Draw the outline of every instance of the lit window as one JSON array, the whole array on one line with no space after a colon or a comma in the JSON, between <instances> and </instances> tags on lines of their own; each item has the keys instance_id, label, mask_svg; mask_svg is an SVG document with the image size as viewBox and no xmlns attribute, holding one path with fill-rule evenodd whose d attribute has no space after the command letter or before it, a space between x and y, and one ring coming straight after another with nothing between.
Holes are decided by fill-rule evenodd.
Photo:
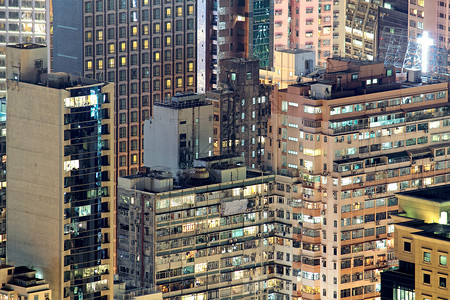
<instances>
[{"instance_id":1,"label":"lit window","mask_svg":"<svg viewBox=\"0 0 450 300\"><path fill-rule=\"evenodd\" d=\"M194 13L194 6L192 5L188 5L188 15L193 15Z\"/></svg>"},{"instance_id":2,"label":"lit window","mask_svg":"<svg viewBox=\"0 0 450 300\"><path fill-rule=\"evenodd\" d=\"M120 58L120 66L126 66L126 57L124 56Z\"/></svg>"},{"instance_id":3,"label":"lit window","mask_svg":"<svg viewBox=\"0 0 450 300\"><path fill-rule=\"evenodd\" d=\"M142 28L142 32L145 36L146 35L149 33L149 26L147 25L143 25Z\"/></svg>"},{"instance_id":4,"label":"lit window","mask_svg":"<svg viewBox=\"0 0 450 300\"><path fill-rule=\"evenodd\" d=\"M166 89L170 89L171 87L171 79L166 79L165 82L165 87Z\"/></svg>"},{"instance_id":5,"label":"lit window","mask_svg":"<svg viewBox=\"0 0 450 300\"><path fill-rule=\"evenodd\" d=\"M165 44L166 46L170 46L171 44L171 37L170 36L166 36L165 39Z\"/></svg>"},{"instance_id":6,"label":"lit window","mask_svg":"<svg viewBox=\"0 0 450 300\"><path fill-rule=\"evenodd\" d=\"M96 37L97 41L102 41L103 39L103 32L102 30L98 30L96 34Z\"/></svg>"},{"instance_id":7,"label":"lit window","mask_svg":"<svg viewBox=\"0 0 450 300\"><path fill-rule=\"evenodd\" d=\"M137 41L132 41L132 50L137 50L137 45L138 45Z\"/></svg>"},{"instance_id":8,"label":"lit window","mask_svg":"<svg viewBox=\"0 0 450 300\"><path fill-rule=\"evenodd\" d=\"M177 81L176 86L177 84L177 88L179 88L183 86L183 79L180 77L176 79Z\"/></svg>"},{"instance_id":9,"label":"lit window","mask_svg":"<svg viewBox=\"0 0 450 300\"><path fill-rule=\"evenodd\" d=\"M103 61L104 60L100 59L98 60L97 61L97 69L102 70L103 68Z\"/></svg>"},{"instance_id":10,"label":"lit window","mask_svg":"<svg viewBox=\"0 0 450 300\"><path fill-rule=\"evenodd\" d=\"M187 83L188 86L193 86L194 84L194 77L192 76L188 76L187 79L188 82Z\"/></svg>"},{"instance_id":11,"label":"lit window","mask_svg":"<svg viewBox=\"0 0 450 300\"><path fill-rule=\"evenodd\" d=\"M178 6L176 10L177 17L178 17L182 16L183 12L182 7L180 6Z\"/></svg>"},{"instance_id":12,"label":"lit window","mask_svg":"<svg viewBox=\"0 0 450 300\"><path fill-rule=\"evenodd\" d=\"M166 22L165 25L165 31L167 32L171 31L171 22Z\"/></svg>"},{"instance_id":13,"label":"lit window","mask_svg":"<svg viewBox=\"0 0 450 300\"><path fill-rule=\"evenodd\" d=\"M442 266L446 266L447 264L446 256L444 255L440 255L439 258L439 264Z\"/></svg>"},{"instance_id":14,"label":"lit window","mask_svg":"<svg viewBox=\"0 0 450 300\"><path fill-rule=\"evenodd\" d=\"M115 44L109 44L108 47L108 51L111 55L112 54L115 52Z\"/></svg>"},{"instance_id":15,"label":"lit window","mask_svg":"<svg viewBox=\"0 0 450 300\"><path fill-rule=\"evenodd\" d=\"M109 58L108 61L108 67L110 68L114 68L115 66L115 59L113 58Z\"/></svg>"},{"instance_id":16,"label":"lit window","mask_svg":"<svg viewBox=\"0 0 450 300\"><path fill-rule=\"evenodd\" d=\"M188 72L193 72L194 70L194 63L192 62L188 62L187 66Z\"/></svg>"},{"instance_id":17,"label":"lit window","mask_svg":"<svg viewBox=\"0 0 450 300\"><path fill-rule=\"evenodd\" d=\"M89 59L86 63L86 70L92 70L92 61L90 60Z\"/></svg>"},{"instance_id":18,"label":"lit window","mask_svg":"<svg viewBox=\"0 0 450 300\"><path fill-rule=\"evenodd\" d=\"M121 42L120 45L120 50L118 51L122 52L125 52L126 50L126 43L125 42Z\"/></svg>"},{"instance_id":19,"label":"lit window","mask_svg":"<svg viewBox=\"0 0 450 300\"><path fill-rule=\"evenodd\" d=\"M148 39L144 39L142 42L142 48L144 49L148 49L149 47L149 41Z\"/></svg>"}]
</instances>

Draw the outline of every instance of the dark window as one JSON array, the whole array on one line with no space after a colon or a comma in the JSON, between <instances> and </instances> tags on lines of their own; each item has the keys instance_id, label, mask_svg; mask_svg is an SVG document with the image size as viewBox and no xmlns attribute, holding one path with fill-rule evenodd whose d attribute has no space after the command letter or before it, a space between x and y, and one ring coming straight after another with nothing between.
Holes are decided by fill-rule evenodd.
<instances>
[{"instance_id":1,"label":"dark window","mask_svg":"<svg viewBox=\"0 0 450 300\"><path fill-rule=\"evenodd\" d=\"M411 252L411 242L404 241L404 251L409 252Z\"/></svg>"}]
</instances>

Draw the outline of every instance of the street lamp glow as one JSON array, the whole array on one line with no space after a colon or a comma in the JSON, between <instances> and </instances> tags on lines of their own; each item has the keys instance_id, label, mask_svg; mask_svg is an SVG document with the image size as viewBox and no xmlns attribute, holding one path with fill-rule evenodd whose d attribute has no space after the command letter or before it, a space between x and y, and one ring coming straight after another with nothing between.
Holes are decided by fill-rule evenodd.
<instances>
[{"instance_id":1,"label":"street lamp glow","mask_svg":"<svg viewBox=\"0 0 450 300\"><path fill-rule=\"evenodd\" d=\"M429 72L428 71L428 55L429 49L433 44L433 39L429 38L429 35L427 31L423 31L422 37L418 38L418 42L421 46L421 68L423 73Z\"/></svg>"}]
</instances>

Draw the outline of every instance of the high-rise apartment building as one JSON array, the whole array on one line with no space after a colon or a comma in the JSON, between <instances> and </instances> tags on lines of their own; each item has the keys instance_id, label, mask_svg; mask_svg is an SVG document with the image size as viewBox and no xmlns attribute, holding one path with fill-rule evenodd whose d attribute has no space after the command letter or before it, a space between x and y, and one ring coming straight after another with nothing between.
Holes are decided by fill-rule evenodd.
<instances>
[{"instance_id":1,"label":"high-rise apartment building","mask_svg":"<svg viewBox=\"0 0 450 300\"><path fill-rule=\"evenodd\" d=\"M162 172L155 172L119 178L118 196L119 200L118 209L119 219L118 260L119 276L135 285L149 286L153 284L162 292L164 299L228 299L232 298L251 299L290 299L297 289L297 277L301 270L292 267L301 260L294 252L296 245L291 238L299 232L293 230L291 222L298 224L293 215L290 199L294 179L287 178L286 184L275 183L275 175L247 172L245 167L238 164L244 162L242 157L223 156L208 158L199 162L203 167L197 169L175 186L173 179Z\"/></svg>"},{"instance_id":2,"label":"high-rise apartment building","mask_svg":"<svg viewBox=\"0 0 450 300\"><path fill-rule=\"evenodd\" d=\"M272 145L272 150L266 148L267 160L278 174L300 177L302 183L300 208L293 212L302 214L304 234L298 238L302 245L298 254L312 263L313 278L302 280L302 299L314 299L319 294L341 299L356 297L360 299L374 299L379 296L379 272L383 269L396 264L393 248L391 214L398 210L396 192L445 183L449 172L447 164L450 120L447 83L425 84L413 82L396 82L394 70L390 67L384 67L383 63L328 59L326 72L320 81L293 85L283 90L275 90L268 138L265 145ZM304 241L307 236L316 237L312 242ZM412 79L421 77L409 75Z\"/></svg>"},{"instance_id":3,"label":"high-rise apartment building","mask_svg":"<svg viewBox=\"0 0 450 300\"><path fill-rule=\"evenodd\" d=\"M152 114L152 103L163 102L179 92L195 92L197 84L196 80L197 32L197 6L208 2L165 0L119 0L95 0L78 1L53 3L54 17L54 70L67 72L116 83L116 131L117 145L126 143L126 160L117 161L118 174L122 176L126 174L136 173L143 162L143 124ZM137 148L131 147L137 143Z\"/></svg>"},{"instance_id":4,"label":"high-rise apartment building","mask_svg":"<svg viewBox=\"0 0 450 300\"><path fill-rule=\"evenodd\" d=\"M48 46L48 57L50 53L50 14L51 9L50 5L50 1L42 0L30 0L26 1L12 0L10 1L1 1L0 4L0 98L5 97L6 95L6 45L21 43L35 43Z\"/></svg>"},{"instance_id":5,"label":"high-rise apartment building","mask_svg":"<svg viewBox=\"0 0 450 300\"><path fill-rule=\"evenodd\" d=\"M154 169L160 169L171 172L176 175L178 171L188 170L192 168L195 159L213 156L213 129L214 125L213 114L213 105L205 100L205 96L197 94L179 94L174 96L171 100L164 103L154 103L154 116L144 124L145 130L145 147L146 151L144 152L145 166Z\"/></svg>"},{"instance_id":6,"label":"high-rise apartment building","mask_svg":"<svg viewBox=\"0 0 450 300\"><path fill-rule=\"evenodd\" d=\"M17 79L8 81L7 129L11 134L7 136L8 175L7 206L8 261L19 263L33 267L48 280L54 299L74 298L111 299L113 294L114 252L114 213L115 209L114 166L113 152L114 146L114 85L65 73L42 74L46 61L46 49L36 45L17 45L7 47L8 65L6 70ZM15 68L17 64L21 66L20 72Z\"/></svg>"},{"instance_id":7,"label":"high-rise apartment building","mask_svg":"<svg viewBox=\"0 0 450 300\"><path fill-rule=\"evenodd\" d=\"M259 84L259 62L256 60L237 58L233 59L224 59L220 61L220 68L219 79L220 87L216 90L209 91L206 95L209 100L211 100L215 107L215 118L221 124L217 136L221 154L231 154L240 155L245 158L246 165L253 168L261 168L265 157L265 139L267 136L267 126L270 113L269 89Z\"/></svg>"},{"instance_id":8,"label":"high-rise apartment building","mask_svg":"<svg viewBox=\"0 0 450 300\"><path fill-rule=\"evenodd\" d=\"M259 60L260 68L265 69L272 67L273 62L274 40L274 27L273 2L269 0L251 0L247 1L241 0L235 1L219 0L217 17L218 21L218 36L217 41L218 45L218 59L235 58L247 58Z\"/></svg>"}]
</instances>

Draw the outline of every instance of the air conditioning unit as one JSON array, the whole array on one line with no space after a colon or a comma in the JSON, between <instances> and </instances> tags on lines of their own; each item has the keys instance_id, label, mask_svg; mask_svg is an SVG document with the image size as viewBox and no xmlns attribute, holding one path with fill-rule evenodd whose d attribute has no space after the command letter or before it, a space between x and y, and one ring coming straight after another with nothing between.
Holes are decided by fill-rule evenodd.
<instances>
[{"instance_id":1,"label":"air conditioning unit","mask_svg":"<svg viewBox=\"0 0 450 300\"><path fill-rule=\"evenodd\" d=\"M381 108L382 113L383 112L386 111L386 108L382 107L384 108Z\"/></svg>"}]
</instances>

